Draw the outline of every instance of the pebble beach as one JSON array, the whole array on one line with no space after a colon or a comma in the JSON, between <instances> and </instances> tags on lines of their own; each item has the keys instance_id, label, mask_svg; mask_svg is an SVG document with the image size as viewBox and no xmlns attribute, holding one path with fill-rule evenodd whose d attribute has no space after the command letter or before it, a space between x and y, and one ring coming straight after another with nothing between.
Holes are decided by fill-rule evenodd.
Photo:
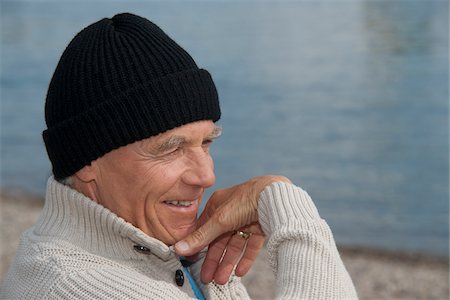
<instances>
[{"instance_id":1,"label":"pebble beach","mask_svg":"<svg viewBox=\"0 0 450 300\"><path fill-rule=\"evenodd\" d=\"M448 257L438 257L419 254L388 251L358 247L338 246L342 258L355 284L360 299L449 299L449 266ZM16 191L2 191L0 195L0 229L1 239L0 252L1 256L0 277L1 283L13 257L18 243L21 232L32 225L38 217L43 204L43 200L36 196L32 196ZM268 264L268 254L264 249L259 256L251 271L242 279L253 299L275 299L275 278Z\"/></svg>"}]
</instances>

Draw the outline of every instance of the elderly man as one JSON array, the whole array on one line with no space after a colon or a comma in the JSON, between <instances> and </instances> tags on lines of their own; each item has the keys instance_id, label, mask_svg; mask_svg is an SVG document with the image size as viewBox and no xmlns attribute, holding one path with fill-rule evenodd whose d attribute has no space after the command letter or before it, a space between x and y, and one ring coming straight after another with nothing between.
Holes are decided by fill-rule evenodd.
<instances>
[{"instance_id":1,"label":"elderly man","mask_svg":"<svg viewBox=\"0 0 450 300\"><path fill-rule=\"evenodd\" d=\"M308 194L282 176L262 176L233 187L215 192L197 221L197 211L205 189L213 185L215 180L209 146L222 130L214 124L220 117L218 97L212 78L206 70L199 69L192 57L149 20L130 14L119 14L110 19L103 19L87 27L75 36L62 55L49 86L45 110L47 129L42 133L53 168L53 176L48 181L45 206L37 224L23 234L17 254L9 271L0 295L4 299L245 299L249 296L238 278L248 271L266 237L272 265L277 277L276 293L279 298L306 298L341 299L356 298L354 287L337 251L330 229L320 217ZM207 255L202 249L209 245Z\"/></svg>"}]
</instances>

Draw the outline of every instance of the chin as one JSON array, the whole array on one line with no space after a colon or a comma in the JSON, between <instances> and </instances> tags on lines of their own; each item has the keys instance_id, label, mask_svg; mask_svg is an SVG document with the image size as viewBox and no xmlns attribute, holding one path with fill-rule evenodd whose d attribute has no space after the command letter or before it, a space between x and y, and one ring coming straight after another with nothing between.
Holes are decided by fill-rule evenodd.
<instances>
[{"instance_id":1,"label":"chin","mask_svg":"<svg viewBox=\"0 0 450 300\"><path fill-rule=\"evenodd\" d=\"M175 229L173 230L171 235L172 237L172 242L168 244L171 245L172 245L181 240L185 238L195 231L196 227L196 224L194 224L181 228Z\"/></svg>"}]
</instances>

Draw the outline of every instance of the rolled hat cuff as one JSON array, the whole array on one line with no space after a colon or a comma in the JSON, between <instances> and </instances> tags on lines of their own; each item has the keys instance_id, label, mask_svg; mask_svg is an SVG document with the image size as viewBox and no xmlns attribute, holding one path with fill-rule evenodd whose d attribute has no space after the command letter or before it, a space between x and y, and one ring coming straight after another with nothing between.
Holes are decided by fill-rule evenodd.
<instances>
[{"instance_id":1,"label":"rolled hat cuff","mask_svg":"<svg viewBox=\"0 0 450 300\"><path fill-rule=\"evenodd\" d=\"M211 120L215 123L220 117L220 110L217 92L213 81L208 71L201 69L192 69L167 76L130 89L74 117L45 130L43 136L49 157L52 163L54 178L60 179L71 175L98 158L111 151L120 147L164 132L171 129L193 122L201 120Z\"/></svg>"}]
</instances>

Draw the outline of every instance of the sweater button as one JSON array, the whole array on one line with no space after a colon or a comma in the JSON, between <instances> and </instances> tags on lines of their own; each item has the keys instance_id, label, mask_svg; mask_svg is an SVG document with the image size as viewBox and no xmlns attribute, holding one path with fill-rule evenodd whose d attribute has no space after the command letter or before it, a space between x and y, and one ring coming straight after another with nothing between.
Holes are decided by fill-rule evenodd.
<instances>
[{"instance_id":1,"label":"sweater button","mask_svg":"<svg viewBox=\"0 0 450 300\"><path fill-rule=\"evenodd\" d=\"M140 253L146 254L150 254L151 250L146 247L139 245L135 245L133 246L135 250L136 251Z\"/></svg>"},{"instance_id":2,"label":"sweater button","mask_svg":"<svg viewBox=\"0 0 450 300\"><path fill-rule=\"evenodd\" d=\"M176 269L175 276L175 281L178 286L183 286L184 282L184 275L182 271L183 270L178 269L177 271Z\"/></svg>"}]
</instances>

